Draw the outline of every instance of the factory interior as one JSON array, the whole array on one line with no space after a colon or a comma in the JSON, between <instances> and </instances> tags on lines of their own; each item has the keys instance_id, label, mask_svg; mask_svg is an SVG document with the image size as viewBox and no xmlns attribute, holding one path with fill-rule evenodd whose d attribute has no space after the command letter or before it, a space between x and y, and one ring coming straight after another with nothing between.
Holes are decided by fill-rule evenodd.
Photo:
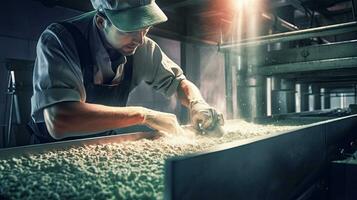
<instances>
[{"instance_id":1,"label":"factory interior","mask_svg":"<svg viewBox=\"0 0 357 200\"><path fill-rule=\"evenodd\" d=\"M130 92L126 106L138 106L175 115L185 134L163 134L153 128L123 128L119 134L54 141L50 143L32 144L29 123L32 119L31 106L34 89L33 71L37 55L36 46L41 35L50 24L62 21L94 10L90 0L14 0L4 2L0 8L2 23L0 30L0 125L0 199L213 199L251 199L348 200L357 198L357 0L154 0L169 19L165 22L151 27L146 37L151 38L171 60L181 68L185 77L198 88L204 100L217 111L214 128L205 130L192 126L192 109L182 105L177 95L168 96L143 81Z\"/></svg>"}]
</instances>

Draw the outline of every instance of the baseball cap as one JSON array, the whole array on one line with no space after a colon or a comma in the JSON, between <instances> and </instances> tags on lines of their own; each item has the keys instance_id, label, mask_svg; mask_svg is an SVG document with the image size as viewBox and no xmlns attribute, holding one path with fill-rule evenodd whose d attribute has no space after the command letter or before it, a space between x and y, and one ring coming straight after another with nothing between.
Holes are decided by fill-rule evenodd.
<instances>
[{"instance_id":1,"label":"baseball cap","mask_svg":"<svg viewBox=\"0 0 357 200\"><path fill-rule=\"evenodd\" d=\"M154 1L156 0L91 0L94 9L98 10L106 15L112 24L120 30L120 31L127 32L137 31L147 27L151 26L167 21L167 17Z\"/></svg>"}]
</instances>

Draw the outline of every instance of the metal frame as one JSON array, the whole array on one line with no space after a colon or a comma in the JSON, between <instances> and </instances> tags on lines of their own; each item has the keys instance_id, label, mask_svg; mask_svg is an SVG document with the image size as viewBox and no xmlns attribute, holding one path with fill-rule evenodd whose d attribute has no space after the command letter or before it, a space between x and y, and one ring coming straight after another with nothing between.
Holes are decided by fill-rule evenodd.
<instances>
[{"instance_id":1,"label":"metal frame","mask_svg":"<svg viewBox=\"0 0 357 200\"><path fill-rule=\"evenodd\" d=\"M70 148L88 145L96 145L105 144L118 143L126 141L135 141L141 139L151 139L157 137L157 133L153 132L135 132L137 133L132 133L100 137L96 137L81 139L72 140L55 142L51 143L31 145L19 147L14 147L10 148L0 149L0 159L13 158L11 157L42 153L55 150L65 150Z\"/></svg>"},{"instance_id":2,"label":"metal frame","mask_svg":"<svg viewBox=\"0 0 357 200\"><path fill-rule=\"evenodd\" d=\"M263 65L267 66L270 65L274 65L288 63L304 62L308 61L329 59L336 58L343 58L357 56L357 40L352 40L350 41L337 42L331 43L318 45L314 45L296 48L277 50L267 52L265 61Z\"/></svg>"},{"instance_id":3,"label":"metal frame","mask_svg":"<svg viewBox=\"0 0 357 200\"><path fill-rule=\"evenodd\" d=\"M357 115L354 115L309 125L300 129L245 140L241 140L219 146L211 150L186 156L172 158L166 161L165 172L165 199L281 199L296 198L319 178L329 161L334 149L340 144L345 143L347 138L356 138ZM118 143L125 141L133 141L145 138L150 139L157 137L157 134L150 132L139 132L128 134L64 141L47 144L33 145L9 148L0 150L0 159L4 159L32 154L42 153L55 150L64 150L74 147L103 144Z\"/></svg>"},{"instance_id":4,"label":"metal frame","mask_svg":"<svg viewBox=\"0 0 357 200\"><path fill-rule=\"evenodd\" d=\"M12 70L8 72L8 79L7 92L8 100L6 104L6 108L8 109L8 115L6 119L7 121L5 137L5 147L9 147L11 142L12 132L12 126L14 122L14 116L13 116L15 113L15 119L17 124L20 123L21 119L20 118L20 114L17 96L16 93L15 74Z\"/></svg>"},{"instance_id":5,"label":"metal frame","mask_svg":"<svg viewBox=\"0 0 357 200\"><path fill-rule=\"evenodd\" d=\"M282 199L296 199L318 181L323 175L338 145L345 143L350 139L356 139L357 115L341 118L313 124L306 127L288 132L241 141L234 142L230 144L222 145L213 150L181 157L177 157L166 161L165 172L165 199Z\"/></svg>"},{"instance_id":6,"label":"metal frame","mask_svg":"<svg viewBox=\"0 0 357 200\"><path fill-rule=\"evenodd\" d=\"M266 75L281 74L286 73L305 72L309 71L328 70L342 69L351 68L356 68L357 66L357 57L349 57L345 58L339 58L320 60L309 61L305 62L289 63L285 64L273 65L261 67L257 70L257 74Z\"/></svg>"}]
</instances>

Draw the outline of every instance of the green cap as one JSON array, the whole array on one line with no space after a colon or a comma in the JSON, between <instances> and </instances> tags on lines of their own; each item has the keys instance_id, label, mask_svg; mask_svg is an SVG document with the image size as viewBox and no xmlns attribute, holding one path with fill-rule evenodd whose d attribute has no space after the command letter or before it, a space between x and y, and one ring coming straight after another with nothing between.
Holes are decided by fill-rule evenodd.
<instances>
[{"instance_id":1,"label":"green cap","mask_svg":"<svg viewBox=\"0 0 357 200\"><path fill-rule=\"evenodd\" d=\"M127 32L131 32L140 30L145 28L151 26L167 21L167 17L154 1L156 0L91 0L93 7L98 10L105 13L108 18L113 25L117 27L120 31Z\"/></svg>"}]
</instances>

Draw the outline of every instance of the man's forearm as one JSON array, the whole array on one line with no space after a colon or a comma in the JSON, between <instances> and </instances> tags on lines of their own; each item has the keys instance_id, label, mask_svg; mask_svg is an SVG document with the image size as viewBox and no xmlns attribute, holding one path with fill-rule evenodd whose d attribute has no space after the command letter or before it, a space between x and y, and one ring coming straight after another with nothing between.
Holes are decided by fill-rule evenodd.
<instances>
[{"instance_id":1,"label":"man's forearm","mask_svg":"<svg viewBox=\"0 0 357 200\"><path fill-rule=\"evenodd\" d=\"M193 83L188 80L182 80L180 83L178 88L177 91L178 96L181 102L184 106L188 107L191 101L199 100L203 100L203 98L199 90Z\"/></svg>"},{"instance_id":2,"label":"man's forearm","mask_svg":"<svg viewBox=\"0 0 357 200\"><path fill-rule=\"evenodd\" d=\"M47 128L54 139L61 139L67 137L86 135L102 132L108 130L140 124L142 123L145 115L144 113L145 109L141 107L113 107L95 104L76 102L63 102L51 106L44 110L44 115Z\"/></svg>"}]
</instances>

